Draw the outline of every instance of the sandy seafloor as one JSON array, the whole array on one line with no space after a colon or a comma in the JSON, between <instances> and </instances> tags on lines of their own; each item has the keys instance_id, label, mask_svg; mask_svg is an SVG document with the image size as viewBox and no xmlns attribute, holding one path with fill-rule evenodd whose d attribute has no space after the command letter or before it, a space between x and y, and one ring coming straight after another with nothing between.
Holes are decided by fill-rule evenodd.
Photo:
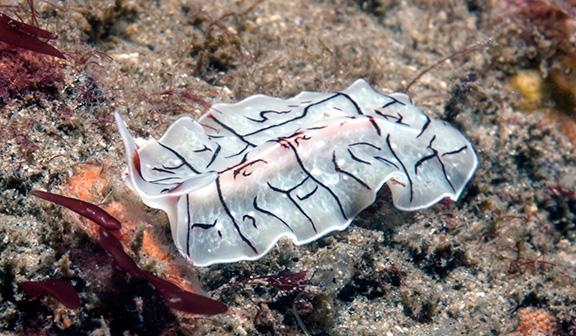
<instances>
[{"instance_id":1,"label":"sandy seafloor","mask_svg":"<svg viewBox=\"0 0 576 336\"><path fill-rule=\"evenodd\" d=\"M522 9L522 3L544 6L548 1L462 1L458 0L436 1L288 1L66 0L37 4L40 26L59 34L53 45L72 56L65 62L46 57L47 61L63 64L62 81L54 84L57 90L33 90L14 94L9 104L0 104L2 131L0 146L0 334L138 335L295 335L307 333L318 335L535 335L576 335L576 231L575 224L576 156L574 152L574 104L569 94L575 83L570 66L574 35L547 35L547 25L526 19L530 12ZM410 88L411 97L430 117L444 119L459 128L476 147L479 168L458 202L407 213L394 209L387 190L345 230L300 247L284 239L261 260L194 268L175 252L164 213L144 207L119 178L125 165L124 150L111 115L118 108L133 133L142 138L160 137L170 123L184 113L198 118L206 109L206 103L234 102L257 93L287 98L305 90L328 92L345 88L360 77L385 93L401 90L422 71L443 58L476 45L473 49L435 67ZM129 231L132 254L140 266L162 276L172 262L189 281L230 307L226 314L210 317L187 315L168 310L150 285L114 270L109 258L78 226L79 219L66 210L30 196L29 191L39 189L66 194L69 179L87 166L102 167L100 177L106 187L90 195L95 203L117 202L129 209L123 218L136 218L137 226ZM46 297L28 302L18 283L52 277L67 280L77 288L83 305L77 310L68 310ZM307 271L312 295L274 289L262 283L225 288L228 284L258 276L291 273ZM142 252L144 230L151 232L175 258L162 262ZM549 323L527 328L526 323L535 322L534 311ZM572 29L574 22L567 18L551 26ZM550 84L552 75L562 78L562 95L556 81ZM99 51L111 57L97 57Z\"/></svg>"}]
</instances>

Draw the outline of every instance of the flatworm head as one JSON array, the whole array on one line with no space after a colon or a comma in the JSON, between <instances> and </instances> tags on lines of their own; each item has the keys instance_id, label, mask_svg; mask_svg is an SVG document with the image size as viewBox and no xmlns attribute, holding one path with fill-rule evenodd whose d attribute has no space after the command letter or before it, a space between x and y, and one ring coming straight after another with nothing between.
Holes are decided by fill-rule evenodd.
<instances>
[{"instance_id":1,"label":"flatworm head","mask_svg":"<svg viewBox=\"0 0 576 336\"><path fill-rule=\"evenodd\" d=\"M345 229L359 212L374 202L378 190L386 183L391 190L394 204L397 208L410 211L425 208L447 197L456 201L476 169L477 157L470 142L455 128L442 121L431 119L414 106L409 97L400 93L386 95L376 92L363 80L358 80L345 91L330 93L305 92L286 100L260 95L250 97L236 104L217 104L197 121L189 117L182 117L172 124L160 140L149 140L139 149L116 112L116 121L125 144L128 161L126 180L148 206L167 211L176 247L196 266L206 266L217 263L258 259L268 252L281 237L288 237L299 245L313 241L332 231Z\"/></svg>"}]
</instances>

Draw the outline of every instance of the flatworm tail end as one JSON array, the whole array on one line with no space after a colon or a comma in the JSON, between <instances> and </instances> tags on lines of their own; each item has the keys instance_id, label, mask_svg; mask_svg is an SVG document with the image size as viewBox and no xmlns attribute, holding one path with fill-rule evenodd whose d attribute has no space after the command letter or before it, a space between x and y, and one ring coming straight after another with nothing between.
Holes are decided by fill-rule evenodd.
<instances>
[{"instance_id":1,"label":"flatworm tail end","mask_svg":"<svg viewBox=\"0 0 576 336\"><path fill-rule=\"evenodd\" d=\"M137 151L137 147L133 138L126 127L118 111L115 109L114 114L116 124L123 141L128 164L125 172L123 176L130 188L134 190L134 183L130 177L136 175L140 175L140 164Z\"/></svg>"},{"instance_id":2,"label":"flatworm tail end","mask_svg":"<svg viewBox=\"0 0 576 336\"><path fill-rule=\"evenodd\" d=\"M167 203L168 203L165 197L160 197L151 195L146 192L148 183L142 176L140 161L140 157L138 152L138 148L132 136L126 127L118 111L114 111L115 121L123 141L126 153L127 163L127 168L123 175L123 178L129 187L142 197L143 202L150 207L159 208L157 207L165 208Z\"/></svg>"}]
</instances>

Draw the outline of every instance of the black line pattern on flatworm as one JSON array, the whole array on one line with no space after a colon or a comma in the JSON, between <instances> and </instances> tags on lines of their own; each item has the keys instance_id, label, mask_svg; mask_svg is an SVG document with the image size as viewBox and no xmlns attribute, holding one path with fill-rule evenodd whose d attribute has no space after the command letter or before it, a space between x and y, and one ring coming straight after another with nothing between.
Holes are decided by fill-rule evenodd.
<instances>
[{"instance_id":1,"label":"black line pattern on flatworm","mask_svg":"<svg viewBox=\"0 0 576 336\"><path fill-rule=\"evenodd\" d=\"M235 132L233 133L244 141L246 141L243 137L249 137L268 130L274 128L282 126L291 123L295 121L306 117L310 108L311 108L324 103L337 97L344 97L354 106L356 114L363 115L363 113L361 109L355 101L348 95L344 93L338 92L327 98L314 103L308 105L303 109L303 113L291 119L286 120L276 124L261 128L253 132L248 133L241 135Z\"/></svg>"},{"instance_id":2,"label":"black line pattern on flatworm","mask_svg":"<svg viewBox=\"0 0 576 336\"><path fill-rule=\"evenodd\" d=\"M319 130L323 129L327 127L327 125L322 125L324 126L319 126L306 128L306 130Z\"/></svg>"},{"instance_id":3,"label":"black line pattern on flatworm","mask_svg":"<svg viewBox=\"0 0 576 336\"><path fill-rule=\"evenodd\" d=\"M268 187L272 190L279 193L284 194L298 210L310 223L315 233L317 233L316 225L315 224L311 217L303 210L298 202L292 197L291 192L298 188L308 180L308 176L307 178L303 179L300 183L293 187L289 189L285 190L275 187L270 184L270 182L267 182Z\"/></svg>"},{"instance_id":4,"label":"black line pattern on flatworm","mask_svg":"<svg viewBox=\"0 0 576 336\"><path fill-rule=\"evenodd\" d=\"M164 177L166 178L161 178L147 181L148 183L160 185L176 185L182 182L182 177ZM167 182L169 181L175 181L173 182Z\"/></svg>"},{"instance_id":5,"label":"black line pattern on flatworm","mask_svg":"<svg viewBox=\"0 0 576 336\"><path fill-rule=\"evenodd\" d=\"M251 221L251 225L256 229L258 229L258 227L256 223L256 221L254 217L247 214L243 216L243 222L246 222L247 219Z\"/></svg>"},{"instance_id":6,"label":"black line pattern on flatworm","mask_svg":"<svg viewBox=\"0 0 576 336\"><path fill-rule=\"evenodd\" d=\"M336 153L337 152L333 151L332 160L334 167L335 171L350 177L360 184L361 185L368 190L371 190L371 187L366 183L362 180L353 174L340 168L337 162Z\"/></svg>"},{"instance_id":7,"label":"black line pattern on flatworm","mask_svg":"<svg viewBox=\"0 0 576 336\"><path fill-rule=\"evenodd\" d=\"M216 226L218 219L215 219L213 223L212 224L202 223L196 223L190 224L191 221L190 206L189 194L186 194L186 198L187 220L187 229L186 252L189 258L190 256L190 235L192 230L196 228L198 228L206 230L210 229ZM222 234L218 229L218 233L220 237L221 238L222 238Z\"/></svg>"},{"instance_id":8,"label":"black line pattern on flatworm","mask_svg":"<svg viewBox=\"0 0 576 336\"><path fill-rule=\"evenodd\" d=\"M231 127L225 124L221 121L212 115L210 115L210 118L219 125L226 130L231 133L245 143L246 143L247 146L252 147L256 147L256 145L250 142L245 139L245 135L241 135L238 133Z\"/></svg>"},{"instance_id":9,"label":"black line pattern on flatworm","mask_svg":"<svg viewBox=\"0 0 576 336\"><path fill-rule=\"evenodd\" d=\"M383 95L386 97L392 100L392 101L387 103L380 107L381 109L385 109L389 107L394 104L399 104L403 106L406 106L406 104L400 101L393 97L388 95Z\"/></svg>"},{"instance_id":10,"label":"black line pattern on flatworm","mask_svg":"<svg viewBox=\"0 0 576 336\"><path fill-rule=\"evenodd\" d=\"M213 152L211 148L210 148L205 145L204 144L202 149L195 150L192 152L199 153L207 151Z\"/></svg>"},{"instance_id":11,"label":"black line pattern on flatworm","mask_svg":"<svg viewBox=\"0 0 576 336\"><path fill-rule=\"evenodd\" d=\"M430 141L427 147L427 149L433 150L432 151L432 153L428 155L423 157L416 162L414 166L414 170L415 174L418 174L418 169L420 165L431 159L439 157L438 156L438 152L432 146L432 145L436 138L435 134Z\"/></svg>"},{"instance_id":12,"label":"black line pattern on flatworm","mask_svg":"<svg viewBox=\"0 0 576 336\"><path fill-rule=\"evenodd\" d=\"M220 144L217 144L217 147L215 151L214 151L212 156L211 159L206 166L206 169L208 169L213 163L219 154L221 150L221 148Z\"/></svg>"},{"instance_id":13,"label":"black line pattern on flatworm","mask_svg":"<svg viewBox=\"0 0 576 336\"><path fill-rule=\"evenodd\" d=\"M391 144L390 139L390 134L388 134L386 138L386 143L388 147L389 150L395 158L400 164L404 173L407 176L409 189L409 200L411 204L413 200L413 185L411 177L404 164L399 158L394 151ZM383 158L379 158L381 159L386 160Z\"/></svg>"},{"instance_id":14,"label":"black line pattern on flatworm","mask_svg":"<svg viewBox=\"0 0 576 336\"><path fill-rule=\"evenodd\" d=\"M375 113L381 116L387 120L395 120L395 121L396 124L400 124L406 126L411 126L408 124L403 122L403 115L399 113L396 114L398 115L385 114L377 110L375 110Z\"/></svg>"},{"instance_id":15,"label":"black line pattern on flatworm","mask_svg":"<svg viewBox=\"0 0 576 336\"><path fill-rule=\"evenodd\" d=\"M250 145L248 143L245 147L238 152L234 154L226 156L225 158L228 159L239 156L239 155L246 154L244 153L249 147L250 149Z\"/></svg>"},{"instance_id":16,"label":"black line pattern on flatworm","mask_svg":"<svg viewBox=\"0 0 576 336\"><path fill-rule=\"evenodd\" d=\"M345 220L348 220L348 217L345 212L341 202L337 195L328 187L326 186L313 176L305 167L295 147L289 142L287 142L288 146L290 147L293 152L298 164L303 172L321 187L330 193L330 194L337 203L339 209L341 214Z\"/></svg>"},{"instance_id":17,"label":"black line pattern on flatworm","mask_svg":"<svg viewBox=\"0 0 576 336\"><path fill-rule=\"evenodd\" d=\"M245 118L251 121L259 123L263 123L269 120L270 120L267 116L266 118L266 114L278 114L278 115L291 113L292 111L293 110L280 111L268 110L264 110L259 113L260 119L250 118L252 117L245 116Z\"/></svg>"},{"instance_id":18,"label":"black line pattern on flatworm","mask_svg":"<svg viewBox=\"0 0 576 336\"><path fill-rule=\"evenodd\" d=\"M457 154L463 151L469 147L466 145L465 145L460 148L456 150L450 152L446 152L441 155L443 157L448 155L452 155Z\"/></svg>"},{"instance_id":19,"label":"black line pattern on flatworm","mask_svg":"<svg viewBox=\"0 0 576 336\"><path fill-rule=\"evenodd\" d=\"M378 136L381 136L381 130L374 118L375 117L369 116L368 118L370 122L375 129Z\"/></svg>"},{"instance_id":20,"label":"black line pattern on flatworm","mask_svg":"<svg viewBox=\"0 0 576 336\"><path fill-rule=\"evenodd\" d=\"M241 166L237 168L233 169L233 176L235 180L238 174L242 174L242 176L246 177L250 176L253 172L253 171L248 172L246 169L249 168L255 164L260 163L268 164L265 160L261 159L257 159L246 163Z\"/></svg>"},{"instance_id":21,"label":"black line pattern on flatworm","mask_svg":"<svg viewBox=\"0 0 576 336\"><path fill-rule=\"evenodd\" d=\"M324 103L338 97L344 97L348 102L352 104L357 115L364 115L361 109L356 102L347 94L340 92L336 92L331 96L314 103L310 101L301 102L304 104L308 104L303 110L302 114L281 122L263 127L253 132L242 134L239 133L233 128L217 118L212 114L206 116L211 119L217 124L245 143L245 146L238 152L227 156L224 158L229 159L244 154L248 149L257 147L255 143L250 142L247 138L265 131L271 129L285 125L306 117L310 108ZM289 110L281 111L269 110L259 112L260 119L257 119L245 116L245 118L258 123L264 123L270 120L266 115L269 114L288 114L295 111ZM210 167L216 159L220 152L221 148L219 144L216 146L218 146L206 168ZM378 134L380 135L380 130L374 119L370 119L371 122ZM304 136L295 140L298 146L298 140L309 140L309 138ZM325 126L308 128L307 130L321 129L327 127ZM218 138L222 136L211 135L210 138ZM292 106L288 106L294 108L299 107L297 104ZM198 173L195 169L194 172ZM204 127L208 127L206 124ZM193 169L191 165L189 167ZM205 150L204 148L200 150Z\"/></svg>"},{"instance_id":22,"label":"black line pattern on flatworm","mask_svg":"<svg viewBox=\"0 0 576 336\"><path fill-rule=\"evenodd\" d=\"M385 158L378 156L374 156L373 158L391 167L395 167L393 168L398 169L400 168L393 162Z\"/></svg>"},{"instance_id":23,"label":"black line pattern on flatworm","mask_svg":"<svg viewBox=\"0 0 576 336\"><path fill-rule=\"evenodd\" d=\"M168 146L158 142L158 144L162 147L166 149L174 155L187 167L193 172L196 174L200 174L200 172L196 169L179 153L173 149Z\"/></svg>"},{"instance_id":24,"label":"black line pattern on flatworm","mask_svg":"<svg viewBox=\"0 0 576 336\"><path fill-rule=\"evenodd\" d=\"M366 161L359 158L352 152L350 148L347 149L347 150L351 158L356 161L360 163L367 164L367 165L371 165L371 162Z\"/></svg>"},{"instance_id":25,"label":"black line pattern on flatworm","mask_svg":"<svg viewBox=\"0 0 576 336\"><path fill-rule=\"evenodd\" d=\"M431 122L431 119L426 115L425 114L426 120L426 121L422 128L420 133L415 137L418 138L426 131L426 130L429 126Z\"/></svg>"},{"instance_id":26,"label":"black line pattern on flatworm","mask_svg":"<svg viewBox=\"0 0 576 336\"><path fill-rule=\"evenodd\" d=\"M170 174L174 174L176 173L171 170L170 170L163 165L162 164L162 168L154 167L152 169L153 171L157 171L163 173Z\"/></svg>"},{"instance_id":27,"label":"black line pattern on flatworm","mask_svg":"<svg viewBox=\"0 0 576 336\"><path fill-rule=\"evenodd\" d=\"M169 171L180 169L183 165L184 167L184 163L183 162L177 165L172 167L166 166L164 164L162 165L162 169L167 170L171 170ZM153 168L153 170L157 170L158 168L154 167L156 168Z\"/></svg>"},{"instance_id":28,"label":"black line pattern on flatworm","mask_svg":"<svg viewBox=\"0 0 576 336\"><path fill-rule=\"evenodd\" d=\"M249 246L256 255L258 255L258 250L254 246L250 240L245 237L231 212L222 194L220 182L220 177L217 177L215 181L216 183L216 187L217 193L220 203L225 211L225 212L231 221L236 231L244 243L245 242Z\"/></svg>"},{"instance_id":29,"label":"black line pattern on flatworm","mask_svg":"<svg viewBox=\"0 0 576 336\"><path fill-rule=\"evenodd\" d=\"M441 158L438 154L438 151L434 148L432 147L434 142L436 138L435 134L430 141L426 149L430 149L433 153L419 159L416 163L415 162L414 169L416 175L418 171L418 167L420 166L427 161L433 159L437 159L441 167L443 174L444 178L451 188L454 193L455 189L452 184L447 174L446 169L444 163ZM459 153L459 150L455 151Z\"/></svg>"},{"instance_id":30,"label":"black line pattern on flatworm","mask_svg":"<svg viewBox=\"0 0 576 336\"><path fill-rule=\"evenodd\" d=\"M253 200L253 208L260 212L276 219L286 226L292 233L294 233L293 229L290 226L290 225L281 218L275 214L271 212L260 207L257 203L257 198L256 196Z\"/></svg>"},{"instance_id":31,"label":"black line pattern on flatworm","mask_svg":"<svg viewBox=\"0 0 576 336\"><path fill-rule=\"evenodd\" d=\"M353 143L349 145L350 147L355 146L368 146L373 148L379 151L383 150L379 147L371 143L365 142L356 142L358 143Z\"/></svg>"},{"instance_id":32,"label":"black line pattern on flatworm","mask_svg":"<svg viewBox=\"0 0 576 336\"><path fill-rule=\"evenodd\" d=\"M306 195L302 196L297 195L297 198L301 201L305 200L313 195L318 189L318 185L316 185L314 189L308 193Z\"/></svg>"}]
</instances>

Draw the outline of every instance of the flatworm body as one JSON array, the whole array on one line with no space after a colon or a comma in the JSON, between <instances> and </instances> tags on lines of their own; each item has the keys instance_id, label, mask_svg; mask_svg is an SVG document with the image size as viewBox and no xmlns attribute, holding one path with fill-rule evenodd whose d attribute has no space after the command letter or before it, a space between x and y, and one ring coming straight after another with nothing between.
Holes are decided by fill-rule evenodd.
<instances>
[{"instance_id":1,"label":"flatworm body","mask_svg":"<svg viewBox=\"0 0 576 336\"><path fill-rule=\"evenodd\" d=\"M176 246L196 266L206 266L217 263L258 259L268 252L281 237L288 237L299 245L313 241L332 231L345 229L359 212L374 202L377 192L385 182L390 188L395 206L403 210L415 210L427 207L446 197L456 201L476 169L477 159L471 144L459 131L443 121L431 119L415 107L407 95L399 93L387 95L376 92L363 80L358 80L345 91L330 93L303 92L293 98L285 100L261 95L252 96L236 104L217 104L197 121L189 117L182 117L172 124L160 140L149 140L139 149L116 112L117 125L125 144L128 161L126 180L147 205L167 212Z\"/></svg>"}]
</instances>

